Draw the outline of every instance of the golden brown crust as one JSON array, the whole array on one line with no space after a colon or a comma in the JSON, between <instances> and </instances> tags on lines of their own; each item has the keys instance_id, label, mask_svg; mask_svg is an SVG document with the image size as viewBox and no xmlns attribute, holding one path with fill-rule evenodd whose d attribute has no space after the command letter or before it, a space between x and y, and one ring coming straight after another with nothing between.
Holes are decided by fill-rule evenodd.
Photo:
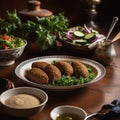
<instances>
[{"instance_id":1,"label":"golden brown crust","mask_svg":"<svg viewBox=\"0 0 120 120\"><path fill-rule=\"evenodd\" d=\"M73 73L73 69L70 63L63 61L59 61L54 64L60 69L60 70L63 75L70 75L70 77Z\"/></svg>"},{"instance_id":2,"label":"golden brown crust","mask_svg":"<svg viewBox=\"0 0 120 120\"><path fill-rule=\"evenodd\" d=\"M50 81L55 81L57 79L61 77L61 73L59 69L54 65L50 64L49 64L45 66L44 70L47 74L49 78Z\"/></svg>"},{"instance_id":3,"label":"golden brown crust","mask_svg":"<svg viewBox=\"0 0 120 120\"><path fill-rule=\"evenodd\" d=\"M49 81L49 79L47 75L42 69L36 68L31 68L30 70L26 71L26 75L25 73L26 78L27 78L32 81L36 83L43 84L47 84Z\"/></svg>"},{"instance_id":4,"label":"golden brown crust","mask_svg":"<svg viewBox=\"0 0 120 120\"><path fill-rule=\"evenodd\" d=\"M74 74L78 79L81 75L83 77L87 77L89 74L87 67L82 63L78 61L73 61L71 64L74 70Z\"/></svg>"},{"instance_id":5,"label":"golden brown crust","mask_svg":"<svg viewBox=\"0 0 120 120\"><path fill-rule=\"evenodd\" d=\"M33 62L32 64L32 68L37 68L44 69L44 67L48 64L50 63L45 62L41 62L37 61L39 62Z\"/></svg>"}]
</instances>

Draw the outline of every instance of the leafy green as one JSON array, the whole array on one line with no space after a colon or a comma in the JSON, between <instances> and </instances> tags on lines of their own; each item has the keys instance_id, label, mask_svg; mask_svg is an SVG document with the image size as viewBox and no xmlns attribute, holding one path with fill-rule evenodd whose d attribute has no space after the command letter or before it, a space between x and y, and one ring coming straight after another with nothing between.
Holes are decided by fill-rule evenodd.
<instances>
[{"instance_id":1,"label":"leafy green","mask_svg":"<svg viewBox=\"0 0 120 120\"><path fill-rule=\"evenodd\" d=\"M11 12L7 11L7 19L5 20L0 18L0 34L4 34L13 35L17 37L23 38L24 39L28 39L31 35L35 34L36 38L35 38L37 41L41 49L42 50L46 50L50 47L53 46L56 40L59 36L63 34L63 32L67 31L69 25L68 20L64 15L64 13L60 13L57 15L53 15L49 17L41 17L43 18L36 17L36 22L28 20L27 22L22 22L17 13L15 9L14 11L10 13Z\"/></svg>"},{"instance_id":2,"label":"leafy green","mask_svg":"<svg viewBox=\"0 0 120 120\"><path fill-rule=\"evenodd\" d=\"M17 15L17 13L15 9L14 12L10 13L11 12L7 11L7 17L8 15L7 20L9 23L20 24L21 24L21 20L20 19Z\"/></svg>"},{"instance_id":3,"label":"leafy green","mask_svg":"<svg viewBox=\"0 0 120 120\"><path fill-rule=\"evenodd\" d=\"M92 80L96 77L96 75L92 68L88 68L89 73L88 77L82 77L82 76L78 78L76 78L75 76L71 76L61 75L63 76L59 78L55 81L51 81L53 82L48 85L57 86L68 86L82 84L86 83Z\"/></svg>"}]
</instances>

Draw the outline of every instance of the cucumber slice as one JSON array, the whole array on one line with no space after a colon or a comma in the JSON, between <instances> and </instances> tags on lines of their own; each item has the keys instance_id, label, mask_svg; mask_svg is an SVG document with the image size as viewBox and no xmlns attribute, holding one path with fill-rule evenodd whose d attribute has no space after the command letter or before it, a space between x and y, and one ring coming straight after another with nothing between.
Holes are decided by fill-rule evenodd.
<instances>
[{"instance_id":1,"label":"cucumber slice","mask_svg":"<svg viewBox=\"0 0 120 120\"><path fill-rule=\"evenodd\" d=\"M79 31L76 31L73 33L75 37L79 38L84 37L84 33L83 33Z\"/></svg>"},{"instance_id":2,"label":"cucumber slice","mask_svg":"<svg viewBox=\"0 0 120 120\"><path fill-rule=\"evenodd\" d=\"M76 43L73 39L72 44L76 44Z\"/></svg>"},{"instance_id":3,"label":"cucumber slice","mask_svg":"<svg viewBox=\"0 0 120 120\"><path fill-rule=\"evenodd\" d=\"M83 46L89 46L90 44L91 43L87 43Z\"/></svg>"},{"instance_id":4,"label":"cucumber slice","mask_svg":"<svg viewBox=\"0 0 120 120\"><path fill-rule=\"evenodd\" d=\"M74 44L82 46L84 46L84 44L87 44L87 40L74 40Z\"/></svg>"},{"instance_id":5,"label":"cucumber slice","mask_svg":"<svg viewBox=\"0 0 120 120\"><path fill-rule=\"evenodd\" d=\"M95 37L95 33L89 33L91 34L86 34L84 38L84 39L89 40L96 38Z\"/></svg>"},{"instance_id":6,"label":"cucumber slice","mask_svg":"<svg viewBox=\"0 0 120 120\"><path fill-rule=\"evenodd\" d=\"M79 43L87 43L87 40L74 40L76 44Z\"/></svg>"}]
</instances>

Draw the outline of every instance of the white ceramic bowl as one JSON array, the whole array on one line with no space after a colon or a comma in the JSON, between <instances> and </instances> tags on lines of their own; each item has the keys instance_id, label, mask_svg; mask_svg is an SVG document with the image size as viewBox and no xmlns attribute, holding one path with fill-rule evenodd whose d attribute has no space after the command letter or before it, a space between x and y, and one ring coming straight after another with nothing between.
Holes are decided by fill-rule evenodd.
<instances>
[{"instance_id":1,"label":"white ceramic bowl","mask_svg":"<svg viewBox=\"0 0 120 120\"><path fill-rule=\"evenodd\" d=\"M27 45L27 41L25 40L24 39L25 44L22 46L17 48L4 50L0 49L0 66L6 66L14 64L16 59L21 56L23 52L26 45Z\"/></svg>"},{"instance_id":2,"label":"white ceramic bowl","mask_svg":"<svg viewBox=\"0 0 120 120\"><path fill-rule=\"evenodd\" d=\"M50 116L52 120L56 120L56 119L60 114L69 113L77 115L81 118L82 118L82 120L86 119L84 118L87 117L87 114L82 108L74 106L66 105L62 105L64 106L59 106L54 108L50 113Z\"/></svg>"},{"instance_id":3,"label":"white ceramic bowl","mask_svg":"<svg viewBox=\"0 0 120 120\"><path fill-rule=\"evenodd\" d=\"M0 97L0 100L4 110L9 114L13 116L20 117L26 117L31 116L38 113L38 112L42 111L46 104L48 100L48 95L42 90L37 88L31 87L15 87L17 88L10 89L2 93ZM11 107L5 104L6 99L15 95L17 95L18 94L27 94L35 96L39 99L41 103L35 107L25 108L19 108Z\"/></svg>"}]
</instances>

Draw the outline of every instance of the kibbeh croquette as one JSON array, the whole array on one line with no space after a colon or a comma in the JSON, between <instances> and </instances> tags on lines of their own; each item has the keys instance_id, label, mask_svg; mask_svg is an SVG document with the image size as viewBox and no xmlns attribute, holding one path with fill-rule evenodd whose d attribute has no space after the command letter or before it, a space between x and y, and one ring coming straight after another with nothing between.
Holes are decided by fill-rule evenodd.
<instances>
[{"instance_id":1,"label":"kibbeh croquette","mask_svg":"<svg viewBox=\"0 0 120 120\"><path fill-rule=\"evenodd\" d=\"M73 61L71 64L73 68L74 72L74 76L76 76L78 78L82 76L83 77L87 77L89 74L87 67L82 63L78 61Z\"/></svg>"},{"instance_id":2,"label":"kibbeh croquette","mask_svg":"<svg viewBox=\"0 0 120 120\"><path fill-rule=\"evenodd\" d=\"M33 62L32 64L32 68L37 68L44 69L44 67L48 64L50 63L45 62L41 62L37 61L39 62Z\"/></svg>"},{"instance_id":3,"label":"kibbeh croquette","mask_svg":"<svg viewBox=\"0 0 120 120\"><path fill-rule=\"evenodd\" d=\"M49 64L44 67L44 71L46 72L48 76L50 81L54 81L61 77L61 73L59 69L54 65L53 64Z\"/></svg>"},{"instance_id":4,"label":"kibbeh croquette","mask_svg":"<svg viewBox=\"0 0 120 120\"><path fill-rule=\"evenodd\" d=\"M67 75L71 76L73 73L73 68L70 63L63 61L57 61L56 63L55 61L55 66L57 66L60 70L62 74L63 75Z\"/></svg>"},{"instance_id":5,"label":"kibbeh croquette","mask_svg":"<svg viewBox=\"0 0 120 120\"><path fill-rule=\"evenodd\" d=\"M31 69L26 71L26 75L25 73L26 78L33 82L40 84L47 84L52 82L53 81L57 80L57 79L62 77L62 75L73 76L75 76L77 78L83 77L87 77L89 74L89 72L87 66L79 61L73 61L69 62L63 61L55 61L54 63L50 62L52 63L43 62L44 61L40 62L33 62L31 66Z\"/></svg>"},{"instance_id":6,"label":"kibbeh croquette","mask_svg":"<svg viewBox=\"0 0 120 120\"><path fill-rule=\"evenodd\" d=\"M45 72L41 69L37 68L32 68L29 70L27 70L25 74L26 78L27 78L31 81L39 84L45 84L49 83L49 78Z\"/></svg>"}]
</instances>

